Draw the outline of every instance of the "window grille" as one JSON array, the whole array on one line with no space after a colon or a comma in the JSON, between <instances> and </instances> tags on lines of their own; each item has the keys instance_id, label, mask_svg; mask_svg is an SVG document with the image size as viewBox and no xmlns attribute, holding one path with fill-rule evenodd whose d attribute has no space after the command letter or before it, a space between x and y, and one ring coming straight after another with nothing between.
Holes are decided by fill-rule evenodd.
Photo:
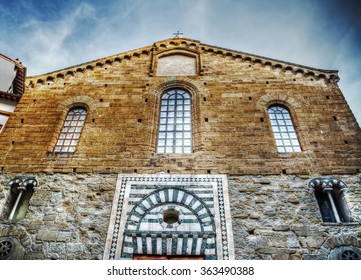
<instances>
[{"instance_id":1,"label":"window grille","mask_svg":"<svg viewBox=\"0 0 361 280\"><path fill-rule=\"evenodd\" d=\"M289 112L286 108L278 105L274 105L268 108L268 113L270 120L278 152L300 152L301 150L297 135Z\"/></svg>"},{"instance_id":2,"label":"window grille","mask_svg":"<svg viewBox=\"0 0 361 280\"><path fill-rule=\"evenodd\" d=\"M87 113L85 109L77 107L70 110L68 113L60 133L57 143L55 147L54 152L59 153L70 153L75 152L76 146L78 142L82 128L84 124L85 118Z\"/></svg>"},{"instance_id":3,"label":"window grille","mask_svg":"<svg viewBox=\"0 0 361 280\"><path fill-rule=\"evenodd\" d=\"M192 153L192 127L191 104L191 95L186 90L180 89L170 89L164 93L161 99L158 139L157 152L160 153Z\"/></svg>"}]
</instances>

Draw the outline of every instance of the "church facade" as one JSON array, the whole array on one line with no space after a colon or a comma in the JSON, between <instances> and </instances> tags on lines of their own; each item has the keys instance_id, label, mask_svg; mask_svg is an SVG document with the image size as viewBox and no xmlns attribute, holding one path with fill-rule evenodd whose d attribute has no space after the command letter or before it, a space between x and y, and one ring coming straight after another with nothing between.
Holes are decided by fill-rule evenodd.
<instances>
[{"instance_id":1,"label":"church facade","mask_svg":"<svg viewBox=\"0 0 361 280\"><path fill-rule=\"evenodd\" d=\"M317 69L296 64L205 44L195 40L183 38L170 38L145 47L41 75L26 77L24 94L0 135L0 259L320 259L361 259L361 131L337 84L338 71Z\"/></svg>"}]
</instances>

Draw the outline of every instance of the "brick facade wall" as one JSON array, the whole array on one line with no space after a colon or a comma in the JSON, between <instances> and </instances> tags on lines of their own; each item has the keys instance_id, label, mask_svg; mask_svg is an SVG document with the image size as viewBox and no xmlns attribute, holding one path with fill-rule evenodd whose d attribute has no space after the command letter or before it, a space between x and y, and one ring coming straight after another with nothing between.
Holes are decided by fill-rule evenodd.
<instances>
[{"instance_id":1,"label":"brick facade wall","mask_svg":"<svg viewBox=\"0 0 361 280\"><path fill-rule=\"evenodd\" d=\"M26 91L8 125L0 137L0 166L4 172L29 172L33 171L123 173L153 173L160 172L187 173L268 174L311 174L357 173L361 165L361 133L356 121L336 83L324 74L294 66L292 71L284 65L275 64L271 66L266 62L221 50L210 49L199 44L196 49L200 58L201 75L182 77L158 77L151 74L152 63L158 53L150 47L44 75L28 78ZM193 139L194 153L188 155L156 154L156 144L160 95L166 86L189 87L193 101ZM302 153L282 154L277 152L266 108L273 103L283 104L288 107L294 122L302 149ZM84 104L89 110L76 152L72 155L57 155L52 153L67 111L73 104ZM188 49L181 44L171 47Z\"/></svg>"}]
</instances>

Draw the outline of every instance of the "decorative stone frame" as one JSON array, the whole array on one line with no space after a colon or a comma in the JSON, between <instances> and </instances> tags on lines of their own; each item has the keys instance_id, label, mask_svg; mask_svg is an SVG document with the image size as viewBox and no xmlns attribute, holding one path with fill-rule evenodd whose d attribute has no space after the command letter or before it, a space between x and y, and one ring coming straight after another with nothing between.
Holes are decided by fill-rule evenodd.
<instances>
[{"instance_id":1,"label":"decorative stone frame","mask_svg":"<svg viewBox=\"0 0 361 280\"><path fill-rule=\"evenodd\" d=\"M230 210L227 179L225 175L172 175L166 174L144 175L125 175L119 173L113 203L103 259L132 259L135 254L164 255L202 255L207 259L234 259L234 251L232 225ZM159 231L157 229L149 231L142 231L140 226L142 222L148 222L143 219L150 210L162 205L166 206L170 204L178 206L198 214L198 223L204 228L201 232L192 230L185 232L180 232L178 228L171 227L166 229L158 225L163 230ZM196 195L195 190L205 189L202 196ZM160 222L152 221L155 225Z\"/></svg>"},{"instance_id":2,"label":"decorative stone frame","mask_svg":"<svg viewBox=\"0 0 361 280\"><path fill-rule=\"evenodd\" d=\"M187 56L195 59L196 65L195 64L196 70L195 68L196 75L203 75L203 70L201 57L198 51L191 49L186 49L178 47L170 50L166 50L153 54L151 64L150 72L150 76L155 76L157 72L158 64L158 60L164 57L166 57L174 55L178 55ZM181 75L184 76L188 76L186 75ZM195 75L191 75L189 76L193 76ZM172 75L175 76L177 75Z\"/></svg>"}]
</instances>

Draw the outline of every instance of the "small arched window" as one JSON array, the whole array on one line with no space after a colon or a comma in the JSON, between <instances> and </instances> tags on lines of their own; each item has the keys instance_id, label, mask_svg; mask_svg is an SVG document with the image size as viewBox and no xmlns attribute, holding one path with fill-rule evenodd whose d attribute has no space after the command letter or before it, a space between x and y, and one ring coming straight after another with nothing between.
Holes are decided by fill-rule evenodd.
<instances>
[{"instance_id":1,"label":"small arched window","mask_svg":"<svg viewBox=\"0 0 361 280\"><path fill-rule=\"evenodd\" d=\"M28 208L30 200L33 195L34 191L38 188L38 184L37 180L33 177L27 177L18 177L11 180L6 187L6 188L10 189L10 192L8 204L8 208L9 212L8 219L14 221L18 221L24 219L27 213Z\"/></svg>"},{"instance_id":2,"label":"small arched window","mask_svg":"<svg viewBox=\"0 0 361 280\"><path fill-rule=\"evenodd\" d=\"M78 142L84 123L87 112L85 108L81 107L75 107L70 110L67 115L62 128L56 145L54 151L56 153L70 153L75 152L76 146Z\"/></svg>"},{"instance_id":3,"label":"small arched window","mask_svg":"<svg viewBox=\"0 0 361 280\"><path fill-rule=\"evenodd\" d=\"M191 104L191 96L189 92L183 89L175 88L166 91L163 95L161 99L159 125L157 151L159 153L192 153L192 127Z\"/></svg>"},{"instance_id":4,"label":"small arched window","mask_svg":"<svg viewBox=\"0 0 361 280\"><path fill-rule=\"evenodd\" d=\"M301 150L297 135L289 112L285 107L278 105L273 105L268 108L268 113L278 152L300 152Z\"/></svg>"}]
</instances>

